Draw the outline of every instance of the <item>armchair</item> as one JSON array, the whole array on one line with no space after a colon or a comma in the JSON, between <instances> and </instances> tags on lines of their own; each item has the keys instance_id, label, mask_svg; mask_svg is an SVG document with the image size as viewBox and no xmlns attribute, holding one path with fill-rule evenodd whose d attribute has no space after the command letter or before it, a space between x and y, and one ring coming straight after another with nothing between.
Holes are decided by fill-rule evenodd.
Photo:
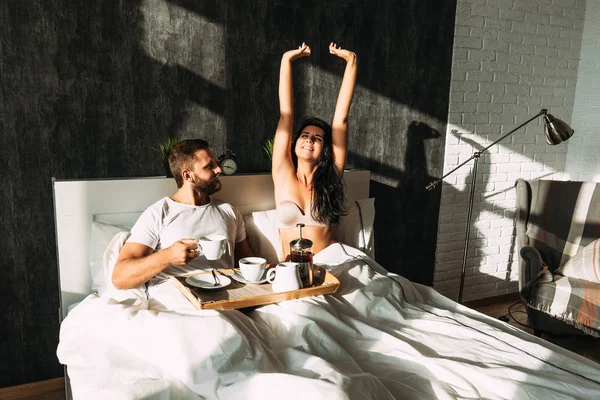
<instances>
[{"instance_id":1,"label":"armchair","mask_svg":"<svg viewBox=\"0 0 600 400\"><path fill-rule=\"evenodd\" d=\"M519 255L519 290L526 305L529 322L538 337L543 332L562 335L585 334L600 337L600 310L596 311L599 300L600 283L560 275L556 271L600 236L600 183L545 180L531 180L517 179L516 184L516 242ZM545 264L552 276L539 276Z\"/></svg>"}]
</instances>

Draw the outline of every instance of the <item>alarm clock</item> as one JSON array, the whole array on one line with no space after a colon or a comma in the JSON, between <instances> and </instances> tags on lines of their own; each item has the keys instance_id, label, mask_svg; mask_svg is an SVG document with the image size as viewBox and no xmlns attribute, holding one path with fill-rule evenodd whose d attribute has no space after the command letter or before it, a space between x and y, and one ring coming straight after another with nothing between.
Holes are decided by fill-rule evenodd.
<instances>
[{"instance_id":1,"label":"alarm clock","mask_svg":"<svg viewBox=\"0 0 600 400\"><path fill-rule=\"evenodd\" d=\"M235 159L235 154L230 150L226 150L223 154L218 157L218 162L222 170L224 175L233 175L237 170L237 163Z\"/></svg>"}]
</instances>

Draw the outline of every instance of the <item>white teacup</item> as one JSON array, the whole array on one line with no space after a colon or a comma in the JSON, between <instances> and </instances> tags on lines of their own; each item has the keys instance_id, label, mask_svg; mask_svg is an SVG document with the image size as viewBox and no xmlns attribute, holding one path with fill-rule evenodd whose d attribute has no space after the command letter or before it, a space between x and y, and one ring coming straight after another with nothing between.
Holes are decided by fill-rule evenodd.
<instances>
[{"instance_id":1,"label":"white teacup","mask_svg":"<svg viewBox=\"0 0 600 400\"><path fill-rule=\"evenodd\" d=\"M240 271L244 279L250 282L256 282L260 281L264 274L266 267L266 259L259 257L246 257L239 260Z\"/></svg>"},{"instance_id":2,"label":"white teacup","mask_svg":"<svg viewBox=\"0 0 600 400\"><path fill-rule=\"evenodd\" d=\"M276 267L269 270L267 274L267 279L272 285L273 292L284 292L296 290L301 288L302 284L299 272L300 265L295 262L280 262Z\"/></svg>"},{"instance_id":3,"label":"white teacup","mask_svg":"<svg viewBox=\"0 0 600 400\"><path fill-rule=\"evenodd\" d=\"M225 252L227 243L227 238L225 235L217 234L211 234L198 239L198 247L201 251L204 256L209 260L216 260L220 259Z\"/></svg>"}]
</instances>

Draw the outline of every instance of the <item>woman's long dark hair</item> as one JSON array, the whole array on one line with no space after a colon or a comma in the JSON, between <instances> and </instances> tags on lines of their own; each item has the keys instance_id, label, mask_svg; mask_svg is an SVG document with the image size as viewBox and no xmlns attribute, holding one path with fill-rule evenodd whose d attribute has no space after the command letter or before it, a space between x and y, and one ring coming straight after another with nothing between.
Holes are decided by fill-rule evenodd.
<instances>
[{"instance_id":1,"label":"woman's long dark hair","mask_svg":"<svg viewBox=\"0 0 600 400\"><path fill-rule=\"evenodd\" d=\"M347 214L344 208L345 198L342 177L342 171L338 170L334 162L332 139L332 130L331 125L319 118L315 117L308 117L303 120L299 128L293 136L291 149L294 166L297 170L298 159L295 151L296 143L306 126L315 126L322 129L324 132L322 153L317 161L317 167L312 181L313 199L311 210L311 215L313 219L329 226L334 226L339 223L340 217Z\"/></svg>"}]
</instances>

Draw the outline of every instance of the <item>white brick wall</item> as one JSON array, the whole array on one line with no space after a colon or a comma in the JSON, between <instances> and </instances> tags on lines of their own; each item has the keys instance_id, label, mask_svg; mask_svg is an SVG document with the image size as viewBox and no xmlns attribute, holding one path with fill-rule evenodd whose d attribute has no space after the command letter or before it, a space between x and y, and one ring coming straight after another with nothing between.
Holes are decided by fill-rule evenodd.
<instances>
[{"instance_id":1,"label":"white brick wall","mask_svg":"<svg viewBox=\"0 0 600 400\"><path fill-rule=\"evenodd\" d=\"M458 0L457 9L444 173L448 172L480 150L537 114L543 108L548 108L550 113L570 123L574 101L585 9L585 0ZM491 148L479 159L476 182L463 301L500 295L517 291L517 265L514 256L514 183L517 178L563 178L569 143L549 147L545 142L542 119L538 118ZM457 299L463 255L469 193L473 161L446 178L443 185L434 281L434 287L449 297Z\"/></svg>"},{"instance_id":2,"label":"white brick wall","mask_svg":"<svg viewBox=\"0 0 600 400\"><path fill-rule=\"evenodd\" d=\"M572 121L572 126L577 132L569 142L567 157L566 170L572 180L600 181L600 0L587 0L579 66L576 88L576 93Z\"/></svg>"}]
</instances>

